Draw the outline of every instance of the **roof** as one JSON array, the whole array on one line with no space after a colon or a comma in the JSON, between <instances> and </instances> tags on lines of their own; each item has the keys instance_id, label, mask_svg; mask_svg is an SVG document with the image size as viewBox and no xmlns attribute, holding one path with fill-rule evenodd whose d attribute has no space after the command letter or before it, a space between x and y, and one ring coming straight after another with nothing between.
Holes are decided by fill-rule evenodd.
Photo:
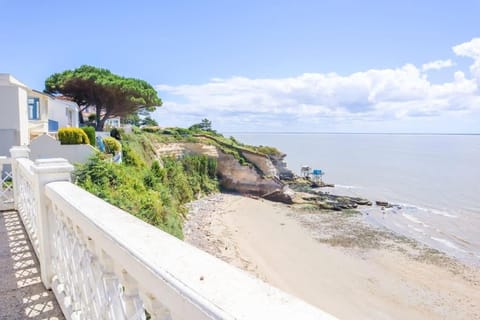
<instances>
[{"instance_id":1,"label":"roof","mask_svg":"<svg viewBox=\"0 0 480 320\"><path fill-rule=\"evenodd\" d=\"M31 92L41 95L55 99L56 97L50 94L43 92L33 89L30 89Z\"/></svg>"},{"instance_id":2,"label":"roof","mask_svg":"<svg viewBox=\"0 0 480 320\"><path fill-rule=\"evenodd\" d=\"M61 95L57 96L55 96L55 100L56 99L67 101L74 102L74 100L70 97L65 96Z\"/></svg>"},{"instance_id":3,"label":"roof","mask_svg":"<svg viewBox=\"0 0 480 320\"><path fill-rule=\"evenodd\" d=\"M27 86L15 78L10 74L4 73L0 73L0 85L5 86L17 86L25 88L29 88Z\"/></svg>"}]
</instances>

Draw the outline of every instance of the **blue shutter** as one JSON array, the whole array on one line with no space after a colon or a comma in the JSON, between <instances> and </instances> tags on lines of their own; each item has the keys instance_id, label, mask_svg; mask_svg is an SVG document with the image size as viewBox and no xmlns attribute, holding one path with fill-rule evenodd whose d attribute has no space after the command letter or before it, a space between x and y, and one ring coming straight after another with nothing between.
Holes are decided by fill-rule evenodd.
<instances>
[{"instance_id":1,"label":"blue shutter","mask_svg":"<svg viewBox=\"0 0 480 320\"><path fill-rule=\"evenodd\" d=\"M51 132L57 132L59 127L58 122L59 121L55 121L50 119L48 121L48 131Z\"/></svg>"}]
</instances>

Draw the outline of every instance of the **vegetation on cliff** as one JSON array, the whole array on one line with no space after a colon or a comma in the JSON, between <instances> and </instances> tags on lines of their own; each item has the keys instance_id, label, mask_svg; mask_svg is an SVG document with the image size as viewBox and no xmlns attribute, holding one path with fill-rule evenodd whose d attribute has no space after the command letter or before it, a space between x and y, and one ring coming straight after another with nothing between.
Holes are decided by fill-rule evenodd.
<instances>
[{"instance_id":1,"label":"vegetation on cliff","mask_svg":"<svg viewBox=\"0 0 480 320\"><path fill-rule=\"evenodd\" d=\"M216 160L202 155L190 156L179 159L166 158L162 159L163 165L154 160L149 166L133 148L143 148L130 143L123 148L124 164L116 164L104 161L100 155L93 158L87 163L77 167L75 172L76 182L79 186L112 204L165 231L179 238L183 238L182 225L186 212L185 204L200 195L210 193L219 189L216 177Z\"/></svg>"}]
</instances>

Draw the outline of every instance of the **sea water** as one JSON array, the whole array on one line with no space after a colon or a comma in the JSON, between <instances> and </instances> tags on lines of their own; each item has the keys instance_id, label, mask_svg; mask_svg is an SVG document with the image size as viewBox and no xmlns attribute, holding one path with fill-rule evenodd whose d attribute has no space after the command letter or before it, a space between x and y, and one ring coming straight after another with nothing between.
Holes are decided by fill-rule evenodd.
<instances>
[{"instance_id":1,"label":"sea water","mask_svg":"<svg viewBox=\"0 0 480 320\"><path fill-rule=\"evenodd\" d=\"M235 133L230 135L247 144L274 146L287 154L286 161L290 169L299 174L301 166L308 165L312 168L322 169L325 173L324 181L335 184L335 188L326 191L338 194L361 196L374 201L380 200L395 204L393 208L382 210L377 207L363 207L362 211L368 222L383 226L403 235L408 236L469 263L480 265L480 135L353 134L345 134Z\"/></svg>"}]
</instances>

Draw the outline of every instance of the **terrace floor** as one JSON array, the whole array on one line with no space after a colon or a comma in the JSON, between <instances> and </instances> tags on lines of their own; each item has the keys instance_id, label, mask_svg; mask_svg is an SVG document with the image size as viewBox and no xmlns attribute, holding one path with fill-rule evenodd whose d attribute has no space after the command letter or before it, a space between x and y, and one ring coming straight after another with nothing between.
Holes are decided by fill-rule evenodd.
<instances>
[{"instance_id":1,"label":"terrace floor","mask_svg":"<svg viewBox=\"0 0 480 320\"><path fill-rule=\"evenodd\" d=\"M42 319L57 320L65 319L60 308L57 303L52 291L46 290L40 278L39 264L20 218L16 211L0 211L0 320L34 319L38 320Z\"/></svg>"}]
</instances>

